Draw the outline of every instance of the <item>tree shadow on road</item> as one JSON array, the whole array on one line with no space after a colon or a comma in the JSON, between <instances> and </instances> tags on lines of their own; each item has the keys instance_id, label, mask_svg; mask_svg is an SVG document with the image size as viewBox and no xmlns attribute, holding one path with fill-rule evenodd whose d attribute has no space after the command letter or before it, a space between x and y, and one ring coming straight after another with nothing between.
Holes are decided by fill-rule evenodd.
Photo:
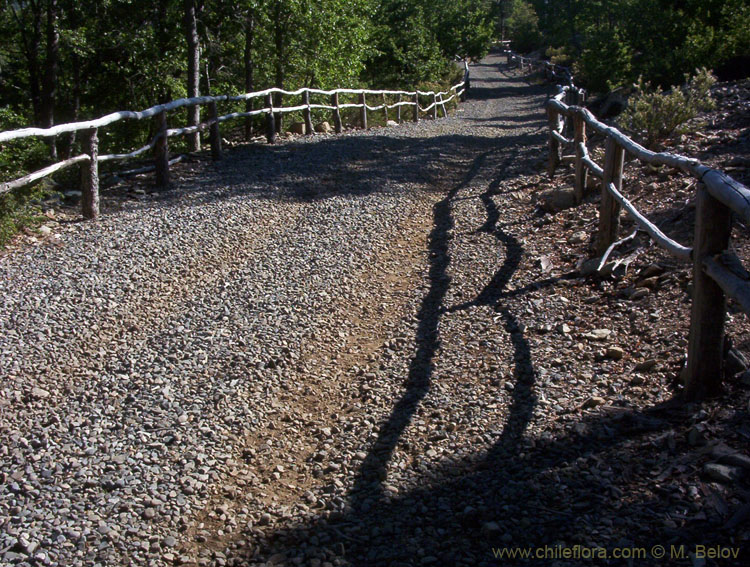
<instances>
[{"instance_id":1,"label":"tree shadow on road","mask_svg":"<svg viewBox=\"0 0 750 567\"><path fill-rule=\"evenodd\" d=\"M669 445L668 438L687 419L685 410L666 404L639 411L623 407L606 407L576 415L558 415L569 426L555 433L532 438L526 433L541 396L553 396L540 377L527 336L514 307L505 302L539 286L556 285L560 278L539 281L521 290L506 291L525 251L518 235L499 223L501 215L492 197L502 193L503 176L493 180L479 196L487 218L476 231L494 236L506 254L503 264L472 301L450 307L444 304L450 285L450 237L455 224L451 211L460 194L495 154L488 150L473 159L465 175L434 207L430 239L429 287L421 303L416 337L417 351L411 361L403 395L397 400L358 470L354 470L346 502L301 524L280 522L260 541L260 547L240 548L229 559L240 565L260 564L270 559L288 564L313 565L322 560L356 567L437 565L476 566L536 564L541 565L582 565L584 558L555 556L556 549L593 548L637 548L646 550L638 565L663 565L663 561L647 554L655 544L684 551L685 555L669 562L674 565L691 565L686 553L696 544L728 544L732 533L723 530L721 514L693 514L685 498L660 487L659 477L667 478L671 467L693 466L691 450L686 444ZM506 421L483 437L493 439L489 445L420 469L421 483L394 494L384 489L390 459L419 405L434 385L434 359L441 346L440 321L446 314L481 306L494 308L513 348L512 392ZM537 561L498 557L501 552L540 547L544 556ZM653 492L629 495L630 484L646 479L655 484ZM610 458L627 464L616 475L609 466ZM623 565L622 559L598 559L596 565ZM669 454L669 465L653 456L656 451Z\"/></svg>"}]
</instances>

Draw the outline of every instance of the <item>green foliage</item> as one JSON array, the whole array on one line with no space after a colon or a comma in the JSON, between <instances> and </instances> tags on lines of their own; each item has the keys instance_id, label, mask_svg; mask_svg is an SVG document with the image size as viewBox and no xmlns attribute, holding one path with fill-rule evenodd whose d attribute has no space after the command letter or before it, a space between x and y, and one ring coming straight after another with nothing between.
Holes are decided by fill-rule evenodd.
<instances>
[{"instance_id":1,"label":"green foliage","mask_svg":"<svg viewBox=\"0 0 750 567\"><path fill-rule=\"evenodd\" d=\"M39 201L52 193L44 183L38 183L0 195L0 246L5 245L21 228L36 225L39 214ZM42 167L48 155L48 147L41 140L29 138L27 139L10 141L0 145L0 182L11 180ZM5 107L0 107L0 131L18 128L27 124L26 118Z\"/></svg>"},{"instance_id":2,"label":"green foliage","mask_svg":"<svg viewBox=\"0 0 750 567\"><path fill-rule=\"evenodd\" d=\"M638 94L631 100L622 120L623 125L640 137L647 147L654 148L660 142L677 132L684 131L685 123L694 118L702 111L713 109L715 103L711 97L710 88L717 80L707 69L701 68L692 78L685 76L686 84L681 87L674 87L668 92L653 91L649 84L639 80L638 87Z\"/></svg>"},{"instance_id":3,"label":"green foliage","mask_svg":"<svg viewBox=\"0 0 750 567\"><path fill-rule=\"evenodd\" d=\"M631 81L633 68L633 54L630 47L618 31L599 30L593 33L579 59L574 62L573 69L578 83L584 85L589 89L596 92L601 92L614 89Z\"/></svg>"},{"instance_id":4,"label":"green foliage","mask_svg":"<svg viewBox=\"0 0 750 567\"><path fill-rule=\"evenodd\" d=\"M513 40L512 47L517 51L528 52L542 47L560 49L572 58L576 73L576 83L592 91L604 91L612 87L632 83L641 75L655 85L663 87L680 82L684 74L700 67L716 69L736 56L750 56L750 3L745 0L590 0L498 0L494 11L497 29Z\"/></svg>"},{"instance_id":5,"label":"green foliage","mask_svg":"<svg viewBox=\"0 0 750 567\"><path fill-rule=\"evenodd\" d=\"M510 15L506 23L506 30L512 46L514 50L523 53L535 50L543 45L542 36L539 27L539 18L535 9L530 3L522 0L516 0L513 4Z\"/></svg>"}]
</instances>

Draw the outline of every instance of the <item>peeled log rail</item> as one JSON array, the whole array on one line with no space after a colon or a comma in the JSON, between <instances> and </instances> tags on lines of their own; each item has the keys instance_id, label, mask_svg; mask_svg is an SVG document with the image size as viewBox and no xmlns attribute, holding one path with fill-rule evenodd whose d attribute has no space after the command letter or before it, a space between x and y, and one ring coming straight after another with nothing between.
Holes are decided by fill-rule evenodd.
<instances>
[{"instance_id":1,"label":"peeled log rail","mask_svg":"<svg viewBox=\"0 0 750 567\"><path fill-rule=\"evenodd\" d=\"M689 262L692 258L692 249L684 246L666 236L657 226L652 223L635 208L630 201L623 196L617 189L613 183L608 183L607 190L612 194L615 199L634 219L640 227L650 235L652 239L674 256L684 261Z\"/></svg>"},{"instance_id":2,"label":"peeled log rail","mask_svg":"<svg viewBox=\"0 0 750 567\"><path fill-rule=\"evenodd\" d=\"M46 167L18 179L6 183L0 184L0 194L6 193L14 189L22 187L50 175L55 172L65 169L73 165L90 159L88 155L83 154L55 164Z\"/></svg>"},{"instance_id":3,"label":"peeled log rail","mask_svg":"<svg viewBox=\"0 0 750 567\"><path fill-rule=\"evenodd\" d=\"M574 140L570 140L558 132L560 131L554 131L554 129L551 133L553 137L561 143L565 145L569 145L574 143Z\"/></svg>"},{"instance_id":4,"label":"peeled log rail","mask_svg":"<svg viewBox=\"0 0 750 567\"><path fill-rule=\"evenodd\" d=\"M399 122L401 122L401 106L414 106L414 120L419 120L419 112L433 111L433 118L438 116L438 105L442 106L444 115L447 116L446 103L456 98L463 98L469 86L469 73L468 62L464 61L464 80L443 92L357 89L336 89L327 91L319 89L302 88L294 91L274 88L238 95L203 96L180 99L151 107L142 111L123 111L112 113L94 120L56 125L50 128L26 128L0 133L0 142L33 137L54 137L62 134L80 131L92 132L121 120L132 120L153 119L156 123L156 134L148 144L133 151L99 156L96 164L91 164L82 175L83 188L90 186L96 189L96 194L82 199L83 214L88 218L95 218L98 214L98 162L132 159L153 149L157 186L169 186L169 159L168 138L172 136L189 135L209 129L212 159L221 159L222 152L219 123L238 118L246 118L266 114L266 135L269 143L275 143L277 130L281 124L281 115L302 110L307 133L312 133L312 109L331 110L337 133L343 132L340 113L341 108L359 108L364 128L367 128L367 111L383 110L387 122L389 109L397 109ZM0 195L22 187L78 163L93 159L85 154L49 166L10 182L0 184ZM210 119L202 123L181 128L167 129L167 113L175 109L208 104ZM245 102L258 97L265 97L266 108L218 115L217 102ZM302 96L302 105L286 107L273 106L273 95ZM357 94L361 100L359 104L339 104L339 94ZM310 94L331 96L331 105L310 103ZM366 94L378 95L382 97L383 104L376 106L366 105ZM419 95L432 97L433 103L423 110L419 105ZM398 96L398 102L388 105L386 95ZM402 101L403 96L413 97L413 101ZM88 147L88 154L98 153L93 151Z\"/></svg>"},{"instance_id":5,"label":"peeled log rail","mask_svg":"<svg viewBox=\"0 0 750 567\"><path fill-rule=\"evenodd\" d=\"M726 297L733 298L750 316L750 282L744 269L726 267L715 258L728 258L728 264L741 266L738 259L728 252L732 230L732 212L746 224L750 224L750 189L723 173L701 164L698 160L664 152L649 151L616 129L600 122L586 109L579 106L584 98L572 85L563 89L546 103L549 126L549 168L551 177L560 161L559 148L568 141L560 133L560 115L573 120L576 126L576 196L585 183L585 170L602 179L597 252L608 254L615 242L619 224L619 209L624 208L657 244L679 259L693 263L693 288L685 381L685 398L692 400L721 394L724 353L724 328L726 317ZM665 166L680 170L698 179L694 248L688 248L669 238L643 215L620 193L623 159L626 151L644 163ZM601 169L591 160L586 147L585 126L603 135L606 141L605 165Z\"/></svg>"},{"instance_id":6,"label":"peeled log rail","mask_svg":"<svg viewBox=\"0 0 750 567\"><path fill-rule=\"evenodd\" d=\"M602 135L612 138L629 153L643 162L655 165L662 165L678 169L702 181L711 195L729 207L746 223L750 223L750 189L723 173L706 166L696 159L686 157L665 152L652 152L629 138L617 129L606 125L600 122L586 109L579 107L569 107L554 98L548 101L547 105L567 116L581 115L586 124Z\"/></svg>"},{"instance_id":7,"label":"peeled log rail","mask_svg":"<svg viewBox=\"0 0 750 567\"><path fill-rule=\"evenodd\" d=\"M603 179L603 169L596 164L587 154L582 159L583 164L587 167L590 173L596 177L601 180Z\"/></svg>"},{"instance_id":8,"label":"peeled log rail","mask_svg":"<svg viewBox=\"0 0 750 567\"><path fill-rule=\"evenodd\" d=\"M709 257L703 260L703 268L706 274L709 276L719 285L726 295L736 301L747 315L750 315L750 281L742 278L720 263L715 258Z\"/></svg>"}]
</instances>

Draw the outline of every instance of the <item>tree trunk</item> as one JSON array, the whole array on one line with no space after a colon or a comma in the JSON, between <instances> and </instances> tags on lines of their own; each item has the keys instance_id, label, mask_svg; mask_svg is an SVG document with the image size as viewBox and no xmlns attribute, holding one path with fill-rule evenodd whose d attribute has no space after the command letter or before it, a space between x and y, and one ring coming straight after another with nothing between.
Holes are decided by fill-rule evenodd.
<instances>
[{"instance_id":1,"label":"tree trunk","mask_svg":"<svg viewBox=\"0 0 750 567\"><path fill-rule=\"evenodd\" d=\"M81 88L80 63L80 57L75 52L71 56L73 71L73 104L71 120L73 122L78 121L80 110ZM73 153L73 149L76 141L76 131L69 133L68 141L64 149L65 154L63 159L67 159L71 157Z\"/></svg>"},{"instance_id":2,"label":"tree trunk","mask_svg":"<svg viewBox=\"0 0 750 567\"><path fill-rule=\"evenodd\" d=\"M255 12L251 7L246 14L245 27L244 64L244 71L245 79L244 83L246 93L252 92L254 88L254 63L252 53L255 28ZM247 140L251 140L252 132L253 117L247 117L245 120L245 136ZM253 99L248 99L245 103L245 109L248 113L253 110Z\"/></svg>"},{"instance_id":3,"label":"tree trunk","mask_svg":"<svg viewBox=\"0 0 750 567\"><path fill-rule=\"evenodd\" d=\"M39 52L41 41L41 2L29 2L32 19L32 24L29 31L25 21L18 11L18 7L12 4L10 6L14 18L18 26L22 41L29 79L29 93L32 105L34 123L39 126L43 126L41 106L41 92L39 62Z\"/></svg>"},{"instance_id":4,"label":"tree trunk","mask_svg":"<svg viewBox=\"0 0 750 567\"><path fill-rule=\"evenodd\" d=\"M284 69L285 27L282 21L283 14L281 12L281 2L276 2L274 6L274 28L275 62L275 86L280 89L284 89ZM283 115L279 112L276 122L276 131L280 133L283 127ZM274 104L275 108L281 108L282 104L282 97L281 93L275 93Z\"/></svg>"},{"instance_id":5,"label":"tree trunk","mask_svg":"<svg viewBox=\"0 0 750 567\"><path fill-rule=\"evenodd\" d=\"M55 104L58 68L59 50L59 35L57 27L57 0L47 0L46 45L46 57L42 93L42 120L43 126L48 128L54 125ZM50 157L53 161L57 161L56 137L49 138Z\"/></svg>"},{"instance_id":6,"label":"tree trunk","mask_svg":"<svg viewBox=\"0 0 750 567\"><path fill-rule=\"evenodd\" d=\"M184 5L184 22L187 45L187 97L191 98L199 96L200 66L200 49L196 18L196 9L194 0L185 0ZM200 124L200 107L197 105L188 107L187 126L194 126ZM189 149L191 151L200 151L200 133L196 132L187 136Z\"/></svg>"}]
</instances>

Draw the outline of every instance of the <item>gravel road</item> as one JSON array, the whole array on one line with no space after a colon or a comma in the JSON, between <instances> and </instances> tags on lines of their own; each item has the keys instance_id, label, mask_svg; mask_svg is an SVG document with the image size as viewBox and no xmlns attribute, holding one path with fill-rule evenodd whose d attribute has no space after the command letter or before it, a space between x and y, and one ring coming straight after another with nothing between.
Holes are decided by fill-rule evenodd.
<instances>
[{"instance_id":1,"label":"gravel road","mask_svg":"<svg viewBox=\"0 0 750 567\"><path fill-rule=\"evenodd\" d=\"M176 189L127 204L98 221L55 226L58 236L0 257L2 316L0 320L0 563L25 565L491 565L494 547L533 542L545 544L598 536L556 503L576 496L583 515L588 488L600 492L608 475L583 475L567 461L569 445L538 451L556 430L543 424L591 396L591 376L577 375L568 402L547 399L566 364L560 353L577 343L565 337L541 343L528 339L527 326L546 323L545 314L567 312L565 293L545 299L529 293L538 274L537 256L527 254L529 234L520 219L533 211L527 177L543 168L545 134L542 107L548 87L530 86L493 55L472 67L472 95L454 117L391 128L231 149L225 160L181 181ZM601 525L601 537L630 533L631 526L608 522Z\"/></svg>"}]
</instances>

